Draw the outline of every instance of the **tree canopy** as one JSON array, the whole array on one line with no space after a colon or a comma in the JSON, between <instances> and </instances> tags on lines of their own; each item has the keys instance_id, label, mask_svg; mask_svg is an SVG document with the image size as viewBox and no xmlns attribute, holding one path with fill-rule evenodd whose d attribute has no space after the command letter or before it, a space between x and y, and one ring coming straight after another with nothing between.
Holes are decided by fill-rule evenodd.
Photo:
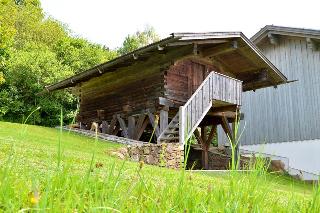
<instances>
[{"instance_id":1,"label":"tree canopy","mask_svg":"<svg viewBox=\"0 0 320 213\"><path fill-rule=\"evenodd\" d=\"M147 45L155 42L159 40L160 38L153 27L147 26L144 31L137 31L135 34L129 35L126 37L122 45L123 46L118 49L118 53L121 55L128 53L134 50Z\"/></svg>"},{"instance_id":2,"label":"tree canopy","mask_svg":"<svg viewBox=\"0 0 320 213\"><path fill-rule=\"evenodd\" d=\"M39 0L0 0L0 119L9 121L20 122L35 109L40 106L40 110L35 112L29 122L30 123L51 126L59 124L60 109L63 109L64 117L67 122L74 118L77 106L77 97L73 96L69 90L59 91L42 95L38 95L45 87L45 86L66 78L98 64L109 60L160 39L159 38L152 27L148 27L143 31L139 31L132 35L128 35L124 41L123 46L115 50L111 50L101 45L92 43L82 38L72 36L69 29L62 23L50 17L46 17L43 11Z\"/></svg>"}]
</instances>

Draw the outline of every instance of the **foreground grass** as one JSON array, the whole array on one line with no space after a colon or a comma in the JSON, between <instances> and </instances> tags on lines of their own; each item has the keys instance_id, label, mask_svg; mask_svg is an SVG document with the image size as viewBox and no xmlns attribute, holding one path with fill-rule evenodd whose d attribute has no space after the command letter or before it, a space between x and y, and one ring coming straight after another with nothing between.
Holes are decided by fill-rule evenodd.
<instances>
[{"instance_id":1,"label":"foreground grass","mask_svg":"<svg viewBox=\"0 0 320 213\"><path fill-rule=\"evenodd\" d=\"M288 178L267 174L263 171L259 170L250 173L213 174L197 174L190 172L178 171L119 160L108 155L111 149L120 148L117 144L103 142L66 132L61 135L61 162L58 167L59 156L58 151L59 131L54 129L0 122L0 211L12 212L21 211L76 212L178 212L186 211L199 212L319 212L320 206L319 191L311 186Z\"/></svg>"}]
</instances>

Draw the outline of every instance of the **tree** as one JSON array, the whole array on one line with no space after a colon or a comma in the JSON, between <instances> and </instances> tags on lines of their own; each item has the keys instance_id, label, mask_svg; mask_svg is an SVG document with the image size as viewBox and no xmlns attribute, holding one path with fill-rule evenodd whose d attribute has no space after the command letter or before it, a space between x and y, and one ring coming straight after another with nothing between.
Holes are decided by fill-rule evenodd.
<instances>
[{"instance_id":1,"label":"tree","mask_svg":"<svg viewBox=\"0 0 320 213\"><path fill-rule=\"evenodd\" d=\"M128 35L125 39L122 46L118 49L118 53L121 55L123 55L130 52L135 50L141 47L145 46L154 42L158 41L160 38L155 31L155 30L153 27L147 26L144 31L138 31L134 34L132 35Z\"/></svg>"},{"instance_id":2,"label":"tree","mask_svg":"<svg viewBox=\"0 0 320 213\"><path fill-rule=\"evenodd\" d=\"M71 94L69 90L59 91L42 95L38 95L45 87L45 86L66 78L76 73L111 59L116 56L116 52L105 48L100 45L90 43L87 40L70 36L70 31L61 23L51 18L45 18L39 0L24 0L20 1L6 0L0 0L0 20L6 23L0 26L0 34L1 38L0 42L0 119L17 122L21 122L29 113L39 106L42 108L35 113L29 121L31 123L43 125L52 126L59 124L60 109L63 108L66 123L72 120L76 110L77 102L76 97Z\"/></svg>"}]
</instances>

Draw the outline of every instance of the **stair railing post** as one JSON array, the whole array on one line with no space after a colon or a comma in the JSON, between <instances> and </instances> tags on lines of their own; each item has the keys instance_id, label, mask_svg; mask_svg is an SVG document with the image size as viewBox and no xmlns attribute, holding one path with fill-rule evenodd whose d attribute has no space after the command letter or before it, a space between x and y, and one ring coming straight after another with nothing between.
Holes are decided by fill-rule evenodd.
<instances>
[{"instance_id":1,"label":"stair railing post","mask_svg":"<svg viewBox=\"0 0 320 213\"><path fill-rule=\"evenodd\" d=\"M179 111L179 142L182 147L185 143L185 113L184 106L180 106Z\"/></svg>"}]
</instances>

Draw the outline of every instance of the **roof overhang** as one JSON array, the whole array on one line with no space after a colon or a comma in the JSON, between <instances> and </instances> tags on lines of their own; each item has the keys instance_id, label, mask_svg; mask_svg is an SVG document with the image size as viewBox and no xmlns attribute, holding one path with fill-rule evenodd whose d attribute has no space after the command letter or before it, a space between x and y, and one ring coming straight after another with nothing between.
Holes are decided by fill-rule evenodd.
<instances>
[{"instance_id":1,"label":"roof overhang","mask_svg":"<svg viewBox=\"0 0 320 213\"><path fill-rule=\"evenodd\" d=\"M252 35L251 41L252 41L256 44L260 43L262 41L266 38L270 38L270 43L276 44L276 36L286 36L297 37L301 37L313 40L320 40L320 30L308 29L302 28L298 28L286 27L270 25L267 25L264 27L253 36Z\"/></svg>"},{"instance_id":2,"label":"roof overhang","mask_svg":"<svg viewBox=\"0 0 320 213\"><path fill-rule=\"evenodd\" d=\"M240 32L214 32L210 33L173 33L168 37L160 41L141 48L127 54L106 62L56 83L46 87L47 92L75 86L80 83L108 72L116 71L120 68L134 66L137 62L142 63L153 57L159 57L159 54L163 60L168 60L169 55L172 56L175 51L175 59L190 56L194 56L211 60L217 67L221 68L220 71L231 75L243 81L244 85L244 91L279 85L287 82L286 78L262 53L249 39ZM168 55L167 59L163 56Z\"/></svg>"}]
</instances>

